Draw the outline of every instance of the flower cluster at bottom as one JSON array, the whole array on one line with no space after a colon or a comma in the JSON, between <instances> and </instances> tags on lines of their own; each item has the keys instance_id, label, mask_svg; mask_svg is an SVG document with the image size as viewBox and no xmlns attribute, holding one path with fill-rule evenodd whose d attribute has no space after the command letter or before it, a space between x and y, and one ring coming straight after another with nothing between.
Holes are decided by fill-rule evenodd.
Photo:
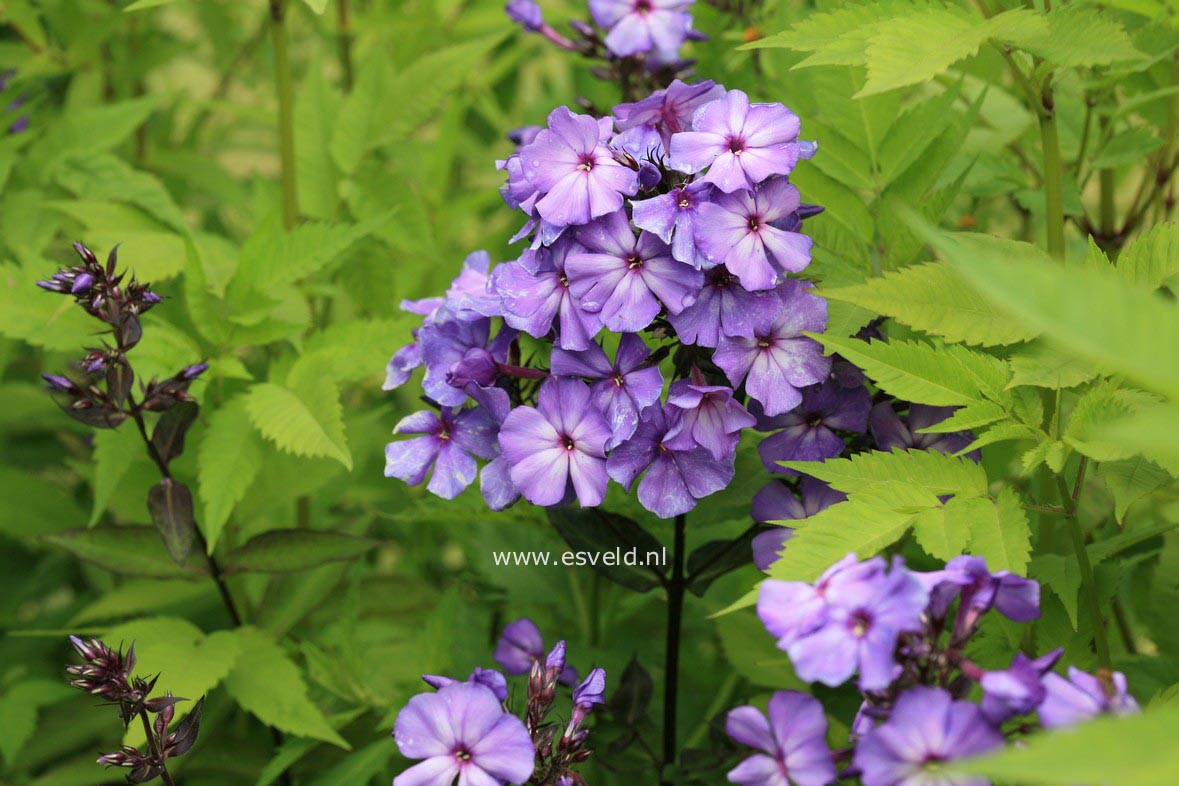
<instances>
[{"instance_id":1,"label":"flower cluster at bottom","mask_svg":"<svg viewBox=\"0 0 1179 786\"><path fill-rule=\"evenodd\" d=\"M596 667L579 683L576 671L566 664L566 642L560 641L545 655L541 633L531 621L524 618L507 625L493 655L505 672L478 668L464 681L433 675L423 675L423 680L437 691L415 695L397 716L393 736L404 757L423 760L394 779L394 786L436 786L458 782L472 786L497 786L529 784L533 786L582 786L585 782L573 769L592 755L586 744L590 732L583 726L592 709L605 701L605 671ZM527 697L523 720L508 708L509 691L505 673L510 676L528 674ZM565 724L547 720L555 707L559 685L572 686L572 710Z\"/></svg>"},{"instance_id":2,"label":"flower cluster at bottom","mask_svg":"<svg viewBox=\"0 0 1179 786\"><path fill-rule=\"evenodd\" d=\"M1006 571L990 572L981 558L961 555L940 571L925 573L908 570L899 557L890 564L880 557L862 561L849 554L813 583L766 580L759 595L758 613L765 627L791 659L799 678L835 687L856 676L864 700L851 726L849 746L832 751L827 746L827 720L819 700L800 692L782 691L770 698L767 716L749 705L730 711L725 729L734 740L759 751L729 772L728 781L745 786L825 786L843 778L858 778L866 786L986 786L987 780L950 772L946 762L998 748L1009 737L1040 727L1057 729L1100 714L1124 714L1138 711L1123 674L1101 670L1095 676L1071 667L1065 677L1053 671L1063 652L1059 648L1035 659L1018 652L1005 670L985 670L965 654L983 616L992 609L1013 622L1027 622L1039 616L1039 584Z\"/></svg>"}]
</instances>

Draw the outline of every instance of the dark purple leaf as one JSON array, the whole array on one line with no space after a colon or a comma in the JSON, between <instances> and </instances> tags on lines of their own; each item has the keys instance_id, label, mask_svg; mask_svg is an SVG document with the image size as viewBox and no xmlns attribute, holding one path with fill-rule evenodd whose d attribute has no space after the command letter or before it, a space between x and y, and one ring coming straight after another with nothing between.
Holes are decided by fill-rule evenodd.
<instances>
[{"instance_id":1,"label":"dark purple leaf","mask_svg":"<svg viewBox=\"0 0 1179 786\"><path fill-rule=\"evenodd\" d=\"M166 739L164 749L164 758L172 758L182 756L192 748L198 738L203 707L204 696L197 702L191 711L178 725L175 730Z\"/></svg>"},{"instance_id":2,"label":"dark purple leaf","mask_svg":"<svg viewBox=\"0 0 1179 786\"><path fill-rule=\"evenodd\" d=\"M105 376L109 395L116 405L122 406L130 391L134 380L134 373L132 368L121 358L110 363L107 367Z\"/></svg>"},{"instance_id":3,"label":"dark purple leaf","mask_svg":"<svg viewBox=\"0 0 1179 786\"><path fill-rule=\"evenodd\" d=\"M158 530L171 557L178 564L184 564L192 547L195 529L192 498L189 489L183 484L170 479L165 479L151 489L148 495L148 506L153 522Z\"/></svg>"},{"instance_id":4,"label":"dark purple leaf","mask_svg":"<svg viewBox=\"0 0 1179 786\"><path fill-rule=\"evenodd\" d=\"M145 708L152 713L157 713L166 708L187 700L186 698L168 695L166 696L149 699L144 703Z\"/></svg>"},{"instance_id":5,"label":"dark purple leaf","mask_svg":"<svg viewBox=\"0 0 1179 786\"><path fill-rule=\"evenodd\" d=\"M115 336L120 348L125 350L134 347L142 339L142 327L137 316L127 314L121 316L117 325L115 325Z\"/></svg>"},{"instance_id":6,"label":"dark purple leaf","mask_svg":"<svg viewBox=\"0 0 1179 786\"><path fill-rule=\"evenodd\" d=\"M195 402L187 401L178 403L163 413L153 430L152 442L164 463L166 464L183 453L186 433L199 414L199 405Z\"/></svg>"}]
</instances>

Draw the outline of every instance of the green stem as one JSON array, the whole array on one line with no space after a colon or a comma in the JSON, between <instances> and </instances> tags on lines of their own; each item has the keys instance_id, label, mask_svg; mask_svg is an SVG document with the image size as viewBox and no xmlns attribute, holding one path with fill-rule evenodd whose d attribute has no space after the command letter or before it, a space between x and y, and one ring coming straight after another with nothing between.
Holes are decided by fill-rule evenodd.
<instances>
[{"instance_id":1,"label":"green stem","mask_svg":"<svg viewBox=\"0 0 1179 786\"><path fill-rule=\"evenodd\" d=\"M288 34L285 16L284 0L270 0L270 26L274 53L275 83L279 114L278 123L281 165L281 178L283 203L283 218L285 229L290 230L296 226L299 213L297 198L293 106L293 87L289 54Z\"/></svg>"},{"instance_id":2,"label":"green stem","mask_svg":"<svg viewBox=\"0 0 1179 786\"><path fill-rule=\"evenodd\" d=\"M677 710L680 642L682 631L683 601L686 582L684 573L686 530L686 515L676 516L672 557L673 561L671 574L667 583L668 610L667 615L663 721L663 768L674 766L677 759Z\"/></svg>"},{"instance_id":3,"label":"green stem","mask_svg":"<svg viewBox=\"0 0 1179 786\"><path fill-rule=\"evenodd\" d=\"M1049 76L1041 93L1039 117L1044 164L1043 168L1044 180L1046 234L1048 251L1055 258L1063 261L1065 254L1063 193L1063 165L1061 156L1053 92Z\"/></svg>"},{"instance_id":4,"label":"green stem","mask_svg":"<svg viewBox=\"0 0 1179 786\"><path fill-rule=\"evenodd\" d=\"M342 82L345 93L350 93L354 83L354 70L352 52L354 36L351 24L348 0L337 0L338 20L338 56L342 74Z\"/></svg>"},{"instance_id":5,"label":"green stem","mask_svg":"<svg viewBox=\"0 0 1179 786\"><path fill-rule=\"evenodd\" d=\"M1111 243L1116 233L1115 190L1116 186L1115 173L1113 169L1102 169L1099 173L1099 230L1103 243Z\"/></svg>"},{"instance_id":6,"label":"green stem","mask_svg":"<svg viewBox=\"0 0 1179 786\"><path fill-rule=\"evenodd\" d=\"M1062 475L1057 475L1056 480L1061 502L1069 512L1068 526L1081 575L1082 591L1093 620L1094 628L1094 642L1101 667L1108 668L1113 666L1104 617L1101 607L1093 569L1087 550L1084 536L1077 513L1077 505L1087 466L1087 459L1082 457L1075 483L1071 494Z\"/></svg>"}]
</instances>

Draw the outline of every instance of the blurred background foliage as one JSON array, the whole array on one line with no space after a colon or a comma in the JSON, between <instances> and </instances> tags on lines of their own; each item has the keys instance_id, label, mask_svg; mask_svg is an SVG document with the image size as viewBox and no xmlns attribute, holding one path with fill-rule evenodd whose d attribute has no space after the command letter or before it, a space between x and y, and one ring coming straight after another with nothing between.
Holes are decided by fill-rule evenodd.
<instances>
[{"instance_id":1,"label":"blurred background foliage","mask_svg":"<svg viewBox=\"0 0 1179 786\"><path fill-rule=\"evenodd\" d=\"M485 247L496 262L517 255L506 243L521 219L502 205L495 161L513 151L505 134L579 98L605 108L619 101L615 86L595 80L577 59L515 29L493 0L276 0L282 22L259 0L4 0L0 52L7 134L0 138L0 622L0 783L60 785L121 781L123 773L94 766L95 753L113 747L109 714L62 686L67 631L136 643L141 667L190 700L208 694L200 751L176 768L185 784L320 784L384 783L402 766L388 735L395 714L427 673L458 674L490 662L490 650L505 621L530 615L549 639L568 638L572 664L620 676L634 657L659 677L663 597L626 592L586 568L495 567L492 551L565 548L536 508L488 513L475 491L449 503L382 477L382 449L395 422L415 406L409 386L391 395L380 390L383 364L410 334L397 302L443 291L468 252ZM996 48L968 51L947 70L909 90L870 91L862 57L816 53L835 33L807 22L816 9L807 3L719 0L694 6L696 27L711 39L689 46L699 75L791 107L821 152L791 179L828 212L806 224L817 243L810 275L826 287L849 286L929 257L904 211L916 209L930 222L1037 242L1045 231L1038 119ZM174 470L196 493L198 525L223 560L252 538L274 530L326 530L366 538L360 554L326 554L293 547L266 564L241 563L227 580L247 625L235 629L198 555L175 567L152 534L144 497L158 477L130 428L94 433L67 420L43 391L38 376L76 361L93 324L33 283L69 261L75 238L103 254L117 243L121 261L168 299L149 314L135 363L142 380L207 358L211 368L192 389L203 411ZM1081 35L1054 85L1071 253L1084 257L1087 232L1110 254L1173 209L1179 81L1173 6L1124 0ZM752 614L709 617L742 596L758 575L751 566L718 580L706 599L690 597L684 637L681 721L686 782L715 783L727 759L716 719L742 698L798 684ZM646 709L659 692L634 668L609 718L599 724L599 764L584 774L594 784L649 782L653 776L628 726L653 739ZM1179 513L1173 480L1143 465L1146 482L1106 481L1082 499L1081 515L1098 522L1111 510L1141 532L1161 532ZM703 501L691 517L690 546L746 530L749 499L770 478L747 444L731 491ZM1173 583L1179 543L1173 534L1137 541L1109 581L1147 599ZM1164 611L1145 601L1129 611L1157 658L1130 679L1146 695L1179 681L1179 640ZM296 213L284 204L276 43L290 58ZM830 333L851 336L875 314L850 302L832 301ZM990 477L1026 473L1008 442L986 452ZM620 495L608 503L666 539L670 529ZM550 22L585 17L584 3L556 0L542 4ZM783 30L789 47L738 49ZM1060 603L1054 622L1062 642L1076 631ZM874 5L847 8L860 24Z\"/></svg>"}]
</instances>

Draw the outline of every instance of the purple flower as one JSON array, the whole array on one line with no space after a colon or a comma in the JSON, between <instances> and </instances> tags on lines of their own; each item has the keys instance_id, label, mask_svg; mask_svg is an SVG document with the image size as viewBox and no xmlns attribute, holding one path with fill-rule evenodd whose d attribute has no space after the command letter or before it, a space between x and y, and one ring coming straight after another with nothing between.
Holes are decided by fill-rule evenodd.
<instances>
[{"instance_id":1,"label":"purple flower","mask_svg":"<svg viewBox=\"0 0 1179 786\"><path fill-rule=\"evenodd\" d=\"M533 32L540 30L544 23L543 14L538 4L532 0L508 0L505 9L506 14L515 22L523 27L526 31Z\"/></svg>"},{"instance_id":2,"label":"purple flower","mask_svg":"<svg viewBox=\"0 0 1179 786\"><path fill-rule=\"evenodd\" d=\"M750 292L743 288L724 267L716 267L705 272L704 286L694 303L677 314L667 316L682 343L715 348L724 337L752 339L754 325L760 322L771 322L781 313L782 305L777 293L772 291Z\"/></svg>"},{"instance_id":3,"label":"purple flower","mask_svg":"<svg viewBox=\"0 0 1179 786\"><path fill-rule=\"evenodd\" d=\"M1063 653L1063 648L1058 648L1037 659L1031 659L1021 652L1017 652L1008 670L985 672L979 681L984 695L980 706L985 717L997 726L1012 717L1031 713L1041 704L1047 695L1047 691L1042 682L1044 676L1051 671Z\"/></svg>"},{"instance_id":4,"label":"purple flower","mask_svg":"<svg viewBox=\"0 0 1179 786\"><path fill-rule=\"evenodd\" d=\"M821 461L841 455L845 447L844 439L833 430L862 433L866 431L872 396L865 387L850 389L844 388L831 378L822 383L805 389L799 406L761 425L783 429L763 440L757 447L765 469L772 473L795 475L797 471L781 466L780 461Z\"/></svg>"},{"instance_id":5,"label":"purple flower","mask_svg":"<svg viewBox=\"0 0 1179 786\"><path fill-rule=\"evenodd\" d=\"M487 317L501 316L501 305L499 295L493 290L488 274L490 263L489 254L485 251L476 251L466 257L461 272L453 281L446 293L445 308L453 318L465 321L472 321Z\"/></svg>"},{"instance_id":6,"label":"purple flower","mask_svg":"<svg viewBox=\"0 0 1179 786\"><path fill-rule=\"evenodd\" d=\"M595 668L589 674L574 690L572 699L575 706L586 709L592 708L593 706L605 703L606 673L602 668Z\"/></svg>"},{"instance_id":7,"label":"purple flower","mask_svg":"<svg viewBox=\"0 0 1179 786\"><path fill-rule=\"evenodd\" d=\"M662 408L656 405L648 408L642 413L639 425L633 437L613 450L607 462L609 476L629 490L641 473L646 472L638 486L638 500L644 507L661 518L670 518L687 512L694 508L698 499L725 488L734 476L733 456L718 462L704 448L674 449L666 444L665 439L672 426Z\"/></svg>"},{"instance_id":8,"label":"purple flower","mask_svg":"<svg viewBox=\"0 0 1179 786\"><path fill-rule=\"evenodd\" d=\"M661 135L665 148L669 147L672 135L689 129L694 112L702 105L722 97L725 93L724 87L708 80L688 85L676 78L666 89L658 90L646 98L636 102L616 105L612 110L618 129L625 130L642 125L653 126Z\"/></svg>"},{"instance_id":9,"label":"purple flower","mask_svg":"<svg viewBox=\"0 0 1179 786\"><path fill-rule=\"evenodd\" d=\"M881 557L859 562L854 554L849 554L826 570L814 584L768 580L761 585L757 606L759 617L769 633L777 639L777 646L784 650L803 637L817 630L827 619L828 596L840 596L844 587L877 580L884 573L885 563Z\"/></svg>"},{"instance_id":10,"label":"purple flower","mask_svg":"<svg viewBox=\"0 0 1179 786\"><path fill-rule=\"evenodd\" d=\"M422 364L420 328L413 331L413 341L395 352L387 366L385 383L381 386L383 390L393 390L408 381L412 371ZM423 316L422 327L432 325L439 310L445 302L444 298L435 297L418 300L401 300L400 310L416 314Z\"/></svg>"},{"instance_id":11,"label":"purple flower","mask_svg":"<svg viewBox=\"0 0 1179 786\"><path fill-rule=\"evenodd\" d=\"M1047 694L1039 708L1039 719L1046 728L1066 727L1102 714L1124 715L1137 713L1140 709L1137 702L1127 691L1127 683L1124 673L1116 672L1093 675L1070 666L1067 679L1055 673L1049 673L1044 677L1043 684Z\"/></svg>"},{"instance_id":12,"label":"purple flower","mask_svg":"<svg viewBox=\"0 0 1179 786\"><path fill-rule=\"evenodd\" d=\"M812 339L802 336L803 332L822 332L827 320L826 302L809 292L810 284L788 279L777 288L782 305L778 313L772 320L762 316L753 324L753 338L724 336L713 356L713 362L724 371L733 385L738 387L744 380L747 393L762 405L764 412L772 417L795 408L802 400L801 388L823 381L831 370L831 359L823 356L821 346Z\"/></svg>"},{"instance_id":13,"label":"purple flower","mask_svg":"<svg viewBox=\"0 0 1179 786\"><path fill-rule=\"evenodd\" d=\"M672 424L663 443L668 449L689 450L697 446L705 448L718 462L732 455L740 438L740 430L753 426L755 419L733 396L733 390L727 387L702 385L686 379L672 383L668 395L666 411Z\"/></svg>"},{"instance_id":14,"label":"purple flower","mask_svg":"<svg viewBox=\"0 0 1179 786\"><path fill-rule=\"evenodd\" d=\"M799 191L784 178L778 178L763 184L755 190L715 196L711 201L700 206L694 224L696 247L712 265L722 264L737 277L745 288L754 291L774 288L781 272L799 272L809 265L812 240L803 234L778 228L774 223L790 216L799 206Z\"/></svg>"},{"instance_id":15,"label":"purple flower","mask_svg":"<svg viewBox=\"0 0 1179 786\"><path fill-rule=\"evenodd\" d=\"M942 571L917 575L930 591L930 614L935 617L943 617L954 599L961 596L963 627L969 630L980 615L993 608L1014 622L1028 622L1039 617L1040 583L1005 571L990 573L983 558L965 555L950 560Z\"/></svg>"},{"instance_id":16,"label":"purple flower","mask_svg":"<svg viewBox=\"0 0 1179 786\"><path fill-rule=\"evenodd\" d=\"M866 734L855 749L854 764L860 771L864 786L987 786L987 779L939 773L942 762L983 753L1003 745L1002 735L986 720L978 706L966 701L956 701L943 689L927 687L915 687L900 695L889 719Z\"/></svg>"},{"instance_id":17,"label":"purple flower","mask_svg":"<svg viewBox=\"0 0 1179 786\"><path fill-rule=\"evenodd\" d=\"M700 181L676 185L667 193L644 200L632 200L633 218L635 226L653 233L664 242L671 245L672 255L676 260L689 264L698 269L710 266L698 251L695 240L695 224L699 209L708 199L713 187Z\"/></svg>"},{"instance_id":18,"label":"purple flower","mask_svg":"<svg viewBox=\"0 0 1179 786\"><path fill-rule=\"evenodd\" d=\"M501 702L506 701L508 694L508 688L506 679L502 673L498 671L476 667L466 680L467 683L481 685L491 690ZM448 677L436 675L423 675L422 680L435 689L440 689L449 685L461 683L460 681Z\"/></svg>"},{"instance_id":19,"label":"purple flower","mask_svg":"<svg viewBox=\"0 0 1179 786\"><path fill-rule=\"evenodd\" d=\"M941 433L920 433L922 429L939 424L948 418L956 411L957 407L936 407L919 404L910 404L907 416L903 419L898 415L889 402L881 402L873 407L869 421L870 430L879 450L886 451L911 448L955 454L967 447L975 439L969 431ZM968 456L977 461L979 457L978 451L972 451Z\"/></svg>"},{"instance_id":20,"label":"purple flower","mask_svg":"<svg viewBox=\"0 0 1179 786\"><path fill-rule=\"evenodd\" d=\"M773 175L786 175L792 171L803 152L798 142L799 118L779 103L750 103L746 93L733 89L721 98L703 105L693 114L693 129L676 135L671 139L670 164L674 169L693 175L708 169L702 180L715 184L724 193L750 189Z\"/></svg>"},{"instance_id":21,"label":"purple flower","mask_svg":"<svg viewBox=\"0 0 1179 786\"><path fill-rule=\"evenodd\" d=\"M610 52L619 57L627 57L651 51L674 52L685 42L691 28L692 18L687 9L695 0L590 0L589 5L591 14L596 24L609 31L605 39L605 44Z\"/></svg>"},{"instance_id":22,"label":"purple flower","mask_svg":"<svg viewBox=\"0 0 1179 786\"><path fill-rule=\"evenodd\" d=\"M418 694L398 714L393 734L401 753L408 758L424 760L394 778L394 786L439 786L452 783L456 777L463 784L486 786L524 783L530 778L534 768L535 749L527 729L519 719L504 711L495 693L481 684L457 683L442 688L435 693Z\"/></svg>"},{"instance_id":23,"label":"purple flower","mask_svg":"<svg viewBox=\"0 0 1179 786\"><path fill-rule=\"evenodd\" d=\"M635 333L622 334L614 363L610 362L601 347L592 343L585 351L573 352L554 347L551 358L551 373L556 376L575 376L594 381L591 387L594 404L605 417L613 433L605 448L611 449L634 434L642 411L657 402L662 391L663 379L657 365L645 366L651 353L642 340Z\"/></svg>"},{"instance_id":24,"label":"purple flower","mask_svg":"<svg viewBox=\"0 0 1179 786\"><path fill-rule=\"evenodd\" d=\"M526 252L520 261L498 265L492 276L493 284L502 300L505 323L538 339L548 335L556 320L557 329L556 344L564 349L579 350L588 348L602 325L600 316L583 309L580 299L571 293L565 271L565 264L569 254L584 251L583 247L570 239L560 238L553 246Z\"/></svg>"},{"instance_id":25,"label":"purple flower","mask_svg":"<svg viewBox=\"0 0 1179 786\"><path fill-rule=\"evenodd\" d=\"M499 435L500 450L510 466L511 479L526 499L537 505L552 506L566 499L570 484L581 506L597 506L604 498L608 482L604 447L612 435L609 424L592 404L592 393L583 381L565 378L550 378L540 387L537 408L525 406L515 408L503 422Z\"/></svg>"},{"instance_id":26,"label":"purple flower","mask_svg":"<svg viewBox=\"0 0 1179 786\"><path fill-rule=\"evenodd\" d=\"M670 314L677 314L694 301L703 283L702 273L674 259L668 246L651 233L643 232L636 239L624 210L620 210L578 230L577 239L587 248L586 252L569 254L566 266L572 293L579 298L584 309L599 313L604 325L613 332L635 332L648 326L664 306Z\"/></svg>"},{"instance_id":27,"label":"purple flower","mask_svg":"<svg viewBox=\"0 0 1179 786\"><path fill-rule=\"evenodd\" d=\"M502 455L498 455L484 466L480 474L480 490L487 505L493 510L502 510L513 504L521 495L510 478L510 466ZM498 431L511 409L510 399L506 391L500 388L469 385L466 389L473 399L486 411L496 430L495 448L498 454Z\"/></svg>"},{"instance_id":28,"label":"purple flower","mask_svg":"<svg viewBox=\"0 0 1179 786\"><path fill-rule=\"evenodd\" d=\"M515 331L509 327L503 329L490 341L490 319L481 318L475 321L450 320L425 326L419 332L422 356L426 371L422 384L423 390L431 399L444 406L459 406L469 398L462 385L453 384L462 381L461 377L452 383L452 373L456 365L463 361L473 349L486 350L495 362L502 363L506 360L508 349L515 336Z\"/></svg>"},{"instance_id":29,"label":"purple flower","mask_svg":"<svg viewBox=\"0 0 1179 786\"><path fill-rule=\"evenodd\" d=\"M756 493L752 501L751 516L754 521L765 524L790 520L802 520L810 517L833 505L846 499L846 495L818 479L804 475L800 483L801 502L784 482L776 480L772 481ZM777 560L785 544L793 534L793 527L775 526L772 530L760 533L753 538L751 545L755 565L762 571L768 570L770 565Z\"/></svg>"},{"instance_id":30,"label":"purple flower","mask_svg":"<svg viewBox=\"0 0 1179 786\"><path fill-rule=\"evenodd\" d=\"M836 771L826 743L827 721L821 705L815 698L796 691L785 691L774 693L768 704L768 718L752 706L737 707L729 712L726 721L726 732L732 739L763 752L745 759L727 774L728 781L743 786L826 786L836 781Z\"/></svg>"},{"instance_id":31,"label":"purple flower","mask_svg":"<svg viewBox=\"0 0 1179 786\"><path fill-rule=\"evenodd\" d=\"M474 457L491 458L495 456L495 424L482 407L463 410L444 408L437 414L431 411L420 411L403 418L394 429L394 434L418 434L423 435L386 445L385 477L395 477L411 485L420 484L433 466L433 472L427 489L441 498L453 499L475 480L477 469Z\"/></svg>"},{"instance_id":32,"label":"purple flower","mask_svg":"<svg viewBox=\"0 0 1179 786\"><path fill-rule=\"evenodd\" d=\"M558 226L579 225L621 209L624 196L634 195L639 187L637 173L616 161L606 143L602 126L592 117L575 114L565 107L559 107L548 116L548 127L538 133L534 141L519 151L524 175L542 196L535 204L536 210L545 221Z\"/></svg>"},{"instance_id":33,"label":"purple flower","mask_svg":"<svg viewBox=\"0 0 1179 786\"><path fill-rule=\"evenodd\" d=\"M545 659L546 667L551 666L555 668L560 664L560 683L571 685L577 682L577 671L570 666L566 666L563 661L557 665L554 657L557 647L546 657L542 635L536 625L529 618L521 618L506 625L495 647L493 658L511 677L530 673L534 663ZM559 642L562 659L564 652L564 642Z\"/></svg>"}]
</instances>

